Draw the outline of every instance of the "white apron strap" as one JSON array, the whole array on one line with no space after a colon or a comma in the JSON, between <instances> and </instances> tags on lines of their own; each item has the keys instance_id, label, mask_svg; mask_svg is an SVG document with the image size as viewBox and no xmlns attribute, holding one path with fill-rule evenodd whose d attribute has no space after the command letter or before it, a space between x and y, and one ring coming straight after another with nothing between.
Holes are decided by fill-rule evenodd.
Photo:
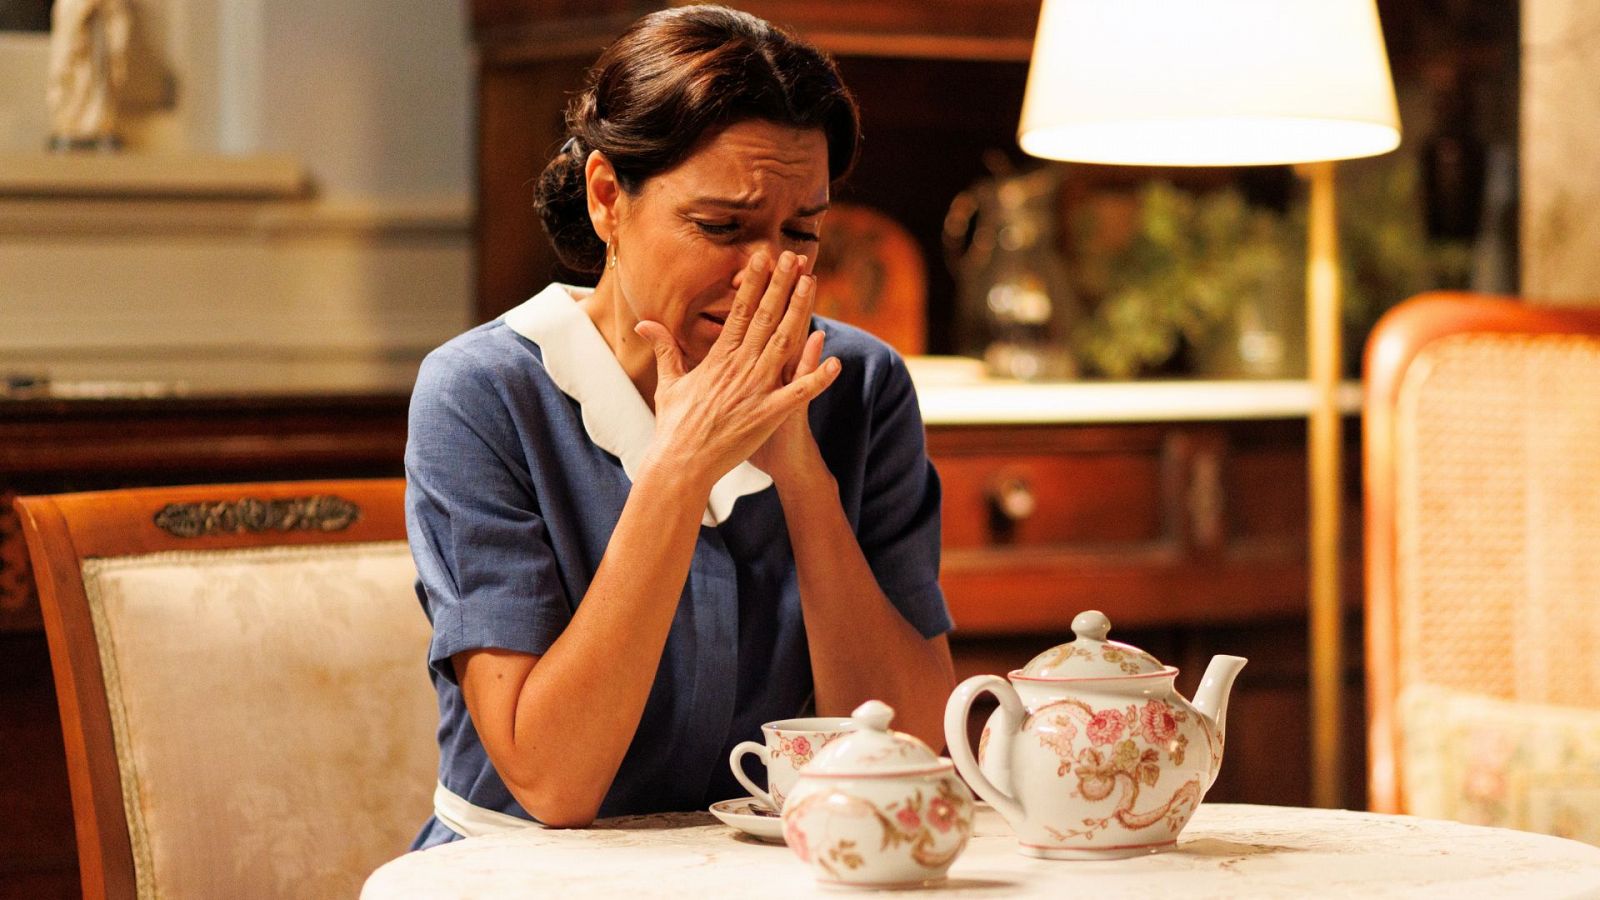
<instances>
[{"instance_id":1,"label":"white apron strap","mask_svg":"<svg viewBox=\"0 0 1600 900\"><path fill-rule=\"evenodd\" d=\"M463 837L477 837L530 827L540 827L539 823L475 805L451 791L441 781L436 787L434 798L434 814L441 824Z\"/></svg>"}]
</instances>

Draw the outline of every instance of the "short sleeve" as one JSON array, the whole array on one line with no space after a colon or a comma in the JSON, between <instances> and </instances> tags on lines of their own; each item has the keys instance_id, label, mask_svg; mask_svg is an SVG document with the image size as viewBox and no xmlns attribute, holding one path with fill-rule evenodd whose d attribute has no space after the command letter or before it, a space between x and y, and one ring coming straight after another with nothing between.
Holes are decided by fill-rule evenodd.
<instances>
[{"instance_id":1,"label":"short sleeve","mask_svg":"<svg viewBox=\"0 0 1600 900\"><path fill-rule=\"evenodd\" d=\"M945 633L954 628L939 581L941 488L939 478L926 452L924 428L914 387L902 359L886 347L885 358L875 361L877 383L873 392L858 532L860 546L881 588L902 614L926 638Z\"/></svg>"},{"instance_id":2,"label":"short sleeve","mask_svg":"<svg viewBox=\"0 0 1600 900\"><path fill-rule=\"evenodd\" d=\"M425 359L411 401L405 462L407 534L418 572L419 594L433 626L429 663L444 679L456 680L450 656L471 649L496 648L537 655L544 654L569 622L572 608L559 579L554 554L510 409L494 377L466 355L443 347Z\"/></svg>"}]
</instances>

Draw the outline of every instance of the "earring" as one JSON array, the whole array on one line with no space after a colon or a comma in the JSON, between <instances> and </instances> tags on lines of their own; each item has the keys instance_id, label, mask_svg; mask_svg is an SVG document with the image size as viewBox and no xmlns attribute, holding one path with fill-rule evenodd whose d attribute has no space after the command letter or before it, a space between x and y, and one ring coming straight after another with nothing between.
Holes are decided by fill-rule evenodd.
<instances>
[{"instance_id":1,"label":"earring","mask_svg":"<svg viewBox=\"0 0 1600 900\"><path fill-rule=\"evenodd\" d=\"M607 246L608 256L607 266L611 268L615 268L617 264L617 256L615 247L613 243L608 242Z\"/></svg>"}]
</instances>

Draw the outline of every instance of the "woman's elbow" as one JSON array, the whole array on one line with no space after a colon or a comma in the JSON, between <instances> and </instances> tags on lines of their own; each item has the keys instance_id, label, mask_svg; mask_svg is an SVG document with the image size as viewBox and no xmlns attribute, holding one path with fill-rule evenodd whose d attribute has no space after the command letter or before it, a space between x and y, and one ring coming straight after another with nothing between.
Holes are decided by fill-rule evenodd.
<instances>
[{"instance_id":1,"label":"woman's elbow","mask_svg":"<svg viewBox=\"0 0 1600 900\"><path fill-rule=\"evenodd\" d=\"M593 824L596 817L596 809L570 809L547 812L542 815L531 813L539 822L547 827L560 829L575 828L586 828Z\"/></svg>"},{"instance_id":2,"label":"woman's elbow","mask_svg":"<svg viewBox=\"0 0 1600 900\"><path fill-rule=\"evenodd\" d=\"M547 827L556 828L584 828L592 824L598 814L601 797L592 796L592 792L577 790L568 782L546 778L537 780L521 779L506 779L506 784L513 797L534 820Z\"/></svg>"}]
</instances>

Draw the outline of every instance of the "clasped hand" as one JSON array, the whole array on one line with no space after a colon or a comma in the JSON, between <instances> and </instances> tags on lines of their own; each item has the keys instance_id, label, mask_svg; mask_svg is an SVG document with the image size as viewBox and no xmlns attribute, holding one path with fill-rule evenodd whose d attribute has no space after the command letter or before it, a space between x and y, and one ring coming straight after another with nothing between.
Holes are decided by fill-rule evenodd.
<instances>
[{"instance_id":1,"label":"clasped hand","mask_svg":"<svg viewBox=\"0 0 1600 900\"><path fill-rule=\"evenodd\" d=\"M841 369L838 359L822 360L824 337L820 331L806 335L816 296L815 277L803 273L805 259L786 250L775 263L765 252L757 252L746 265L722 332L701 364L686 372L682 350L662 323L642 320L634 330L653 347L658 376L655 398L656 428L647 459L700 477L706 488L746 458L769 470L789 465L814 445L806 415L809 402L831 385Z\"/></svg>"}]
</instances>

